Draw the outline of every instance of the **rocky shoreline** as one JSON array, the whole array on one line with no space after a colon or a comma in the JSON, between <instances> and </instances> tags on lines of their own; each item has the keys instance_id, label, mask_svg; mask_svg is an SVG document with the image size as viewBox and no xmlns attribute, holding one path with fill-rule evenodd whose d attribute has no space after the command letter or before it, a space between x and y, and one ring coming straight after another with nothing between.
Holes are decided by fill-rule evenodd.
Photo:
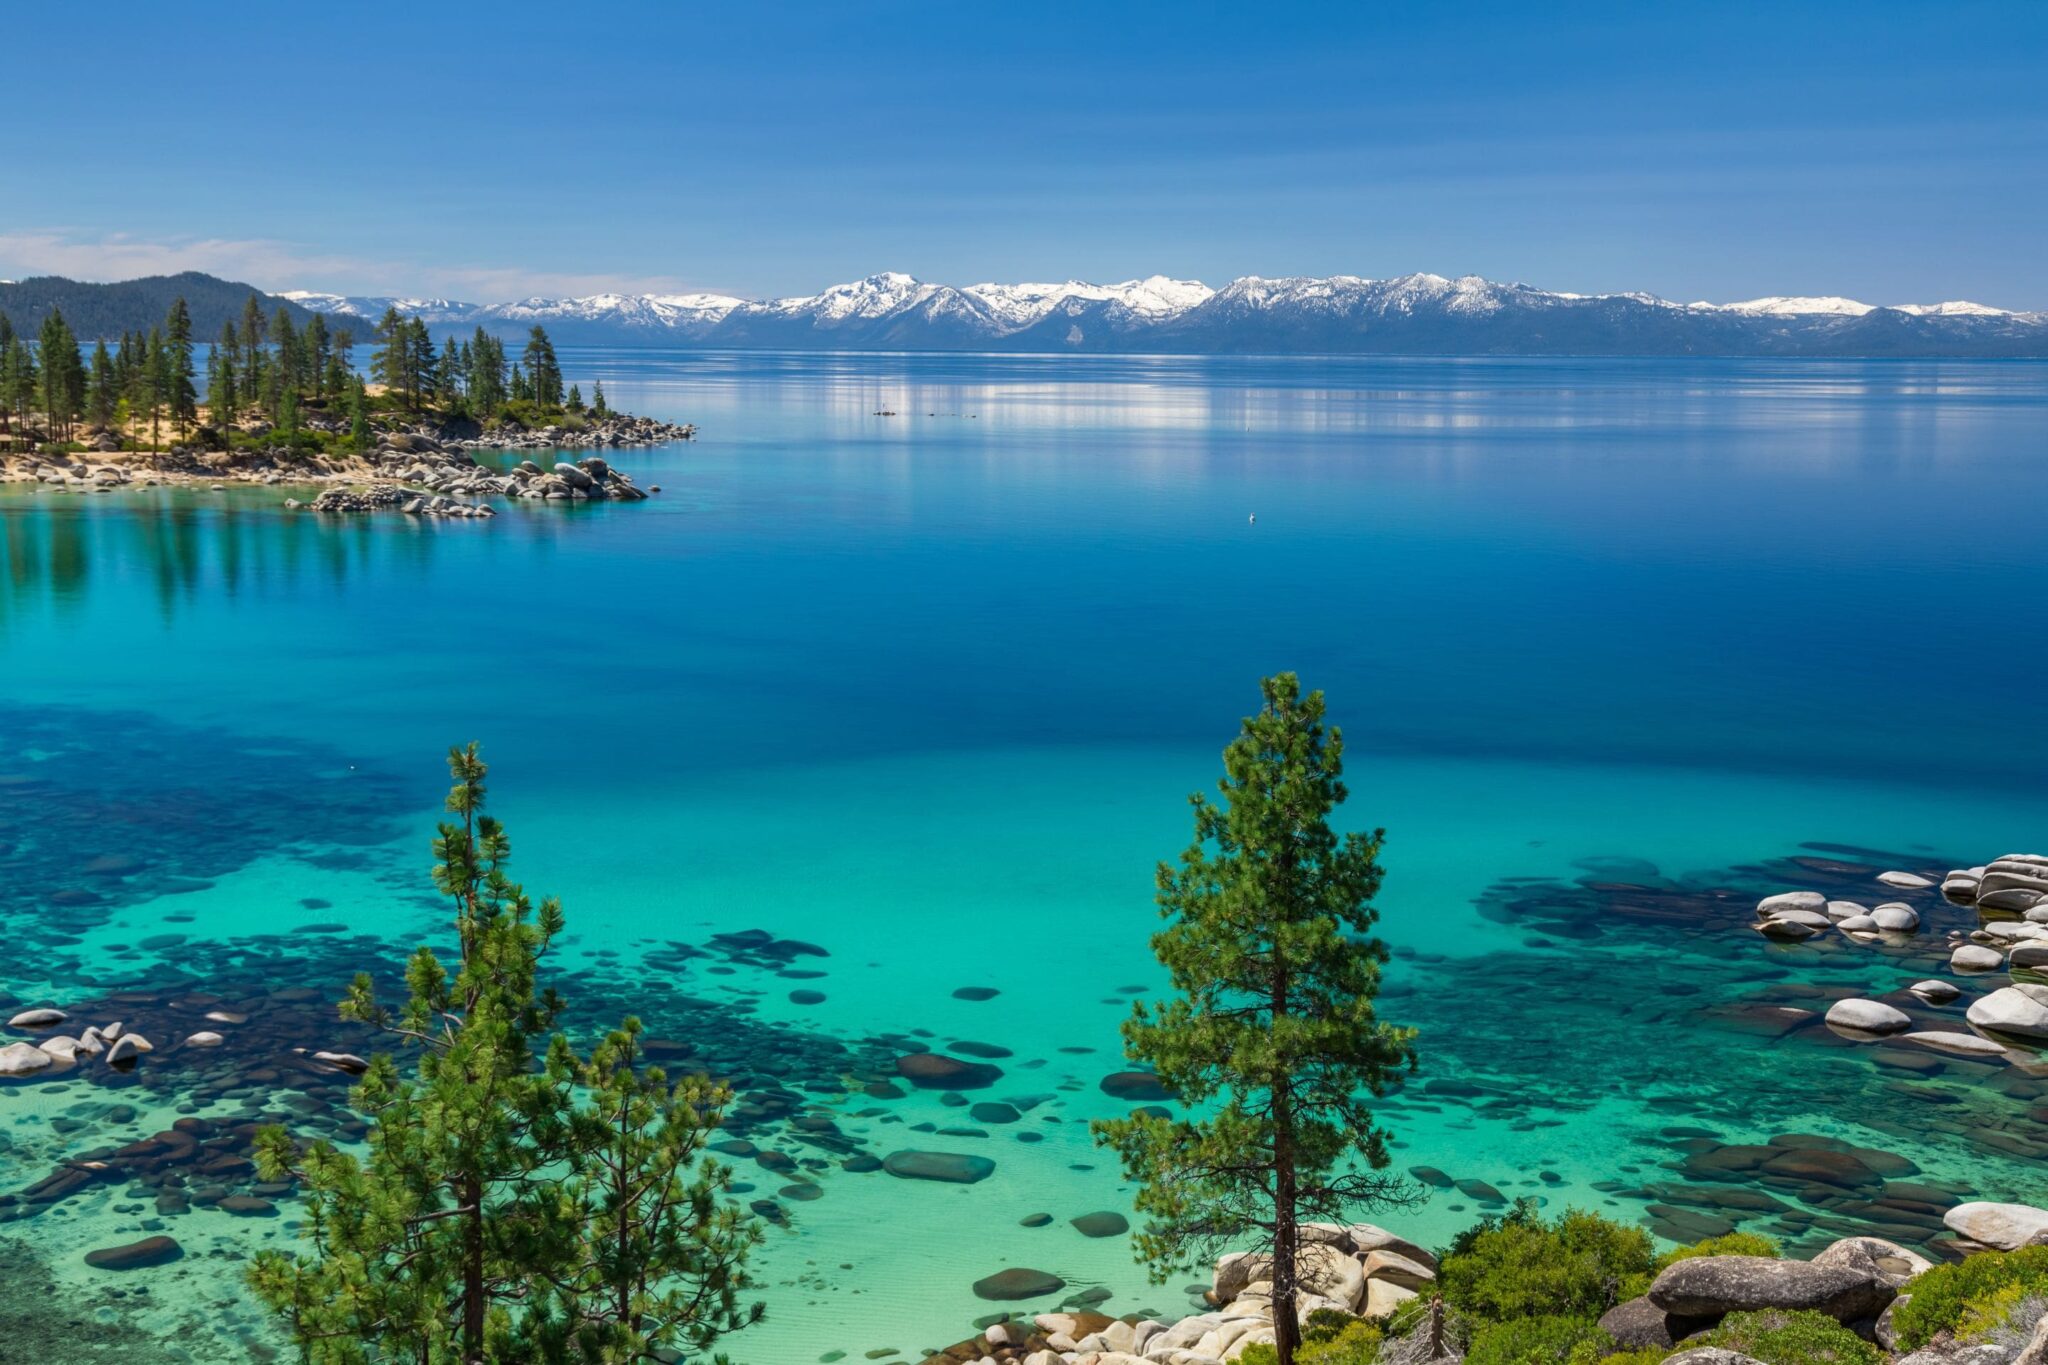
<instances>
[{"instance_id":1,"label":"rocky shoreline","mask_svg":"<svg viewBox=\"0 0 2048 1365\"><path fill-rule=\"evenodd\" d=\"M1662 1355L1663 1365L1774 1365L1706 1343L1710 1333L1733 1313L1810 1312L1833 1318L1902 1365L2048 1365L2048 1315L2032 1326L2032 1337L2014 1351L1937 1339L1916 1351L1904 1352L1892 1316L1935 1262L1886 1238L1853 1236L1836 1240L1807 1261L1754 1255L1702 1255L1676 1261L1657 1274L1642 1294L1611 1307L1597 1323L1620 1351ZM1229 1365L1253 1347L1273 1343L1271 1256L1239 1252L1218 1259L1205 1297L1214 1308L1176 1320L1065 1310L991 1322L982 1332L926 1356L922 1365L988 1360L1030 1365ZM1378 1359L1402 1365L1461 1360L1468 1330L1437 1292L1438 1257L1419 1245L1375 1224L1304 1224L1304 1244L1297 1256L1298 1316L1304 1327L1318 1314L1381 1323L1389 1338ZM2048 1208L1976 1201L1957 1205L1945 1214L1956 1258L2048 1245Z\"/></svg>"},{"instance_id":2,"label":"rocky shoreline","mask_svg":"<svg viewBox=\"0 0 2048 1365\"><path fill-rule=\"evenodd\" d=\"M312 499L287 498L284 506L340 515L384 510L431 517L486 518L496 514L486 499L511 498L544 501L639 501L660 490L658 484L643 488L600 456L552 462L551 468L527 459L506 473L479 464L471 451L641 448L694 438L695 427L614 414L576 430L551 426L532 431L513 426L481 431L470 425L437 428L427 424L378 431L373 448L361 453L326 454L280 445L227 451L180 445L162 452L127 452L104 448L89 454L0 454L0 483L30 483L61 492L88 494L157 487L205 486L221 492L230 483L265 486L327 485Z\"/></svg>"}]
</instances>

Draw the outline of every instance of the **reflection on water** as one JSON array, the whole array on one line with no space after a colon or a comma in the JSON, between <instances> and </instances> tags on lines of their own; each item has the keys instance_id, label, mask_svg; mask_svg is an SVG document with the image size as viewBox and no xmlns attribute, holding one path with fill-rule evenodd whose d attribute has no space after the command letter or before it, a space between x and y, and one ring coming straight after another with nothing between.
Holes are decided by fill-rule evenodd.
<instances>
[{"instance_id":1,"label":"reflection on water","mask_svg":"<svg viewBox=\"0 0 2048 1365\"><path fill-rule=\"evenodd\" d=\"M283 507L284 498L305 490L232 488L220 493L187 488L76 495L0 485L0 561L6 581L0 585L0 630L18 615L43 607L60 612L80 609L97 578L114 590L145 583L166 622L202 599L232 599L246 592L289 599L305 593L334 595L353 577L370 571L413 583L428 580L440 538L483 532L476 523L401 516L327 516ZM521 543L548 538L556 521L581 509L512 509L493 533Z\"/></svg>"}]
</instances>

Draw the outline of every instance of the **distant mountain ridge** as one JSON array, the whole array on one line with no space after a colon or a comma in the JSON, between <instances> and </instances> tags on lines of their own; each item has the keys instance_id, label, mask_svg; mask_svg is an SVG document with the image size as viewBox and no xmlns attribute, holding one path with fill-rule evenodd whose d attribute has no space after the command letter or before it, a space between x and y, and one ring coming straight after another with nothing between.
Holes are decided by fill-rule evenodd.
<instances>
[{"instance_id":1,"label":"distant mountain ridge","mask_svg":"<svg viewBox=\"0 0 2048 1365\"><path fill-rule=\"evenodd\" d=\"M53 308L59 310L74 333L85 340L116 339L125 331L144 331L162 325L175 299L183 297L192 316L195 339L203 343L218 337L223 321L240 321L247 297L254 292L261 300L266 317L281 305L301 327L311 320L312 310L250 286L199 272L188 272L113 283L78 282L54 275L0 282L0 313L5 313L17 330L32 335Z\"/></svg>"},{"instance_id":2,"label":"distant mountain ridge","mask_svg":"<svg viewBox=\"0 0 2048 1365\"><path fill-rule=\"evenodd\" d=\"M713 294L596 296L483 305L438 299L359 298L290 290L284 297L333 313L373 319L391 305L434 324L513 334L539 323L562 342L808 350L964 350L1218 354L1275 353L2048 357L2048 313L2011 311L1970 302L1876 306L1837 297L1773 297L1726 304L1672 302L1644 293L1578 295L1468 277L1416 274L1381 280L1349 276L1236 280L1221 288L1160 276L1108 285L1080 282L947 286L888 272L805 296L755 301Z\"/></svg>"},{"instance_id":3,"label":"distant mountain ridge","mask_svg":"<svg viewBox=\"0 0 2048 1365\"><path fill-rule=\"evenodd\" d=\"M362 341L387 307L420 317L439 333L483 329L513 339L538 323L559 343L799 350L977 350L1050 353L1835 356L2048 357L2048 312L2017 312L1966 301L1878 306L1838 297L1771 297L1726 304L1673 302L1645 293L1580 295L1467 277L1416 274L1377 280L1352 276L1236 279L1222 288L1161 276L1115 283L934 284L900 273L882 273L805 296L756 301L715 294L606 294L482 304L442 298L367 297L294 290L274 295L196 272L110 284L87 284L51 277L0 284L0 310L29 333L51 306L61 307L74 330L88 339L158 325L176 295L188 299L199 340L209 340L255 291L268 309L284 305L302 325L316 310L353 327Z\"/></svg>"}]
</instances>

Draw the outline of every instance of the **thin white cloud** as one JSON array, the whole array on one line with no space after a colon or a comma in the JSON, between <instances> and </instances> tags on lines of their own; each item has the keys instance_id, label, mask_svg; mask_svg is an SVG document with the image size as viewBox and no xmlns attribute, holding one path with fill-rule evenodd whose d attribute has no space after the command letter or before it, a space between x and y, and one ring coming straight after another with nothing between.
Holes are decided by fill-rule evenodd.
<instances>
[{"instance_id":1,"label":"thin white cloud","mask_svg":"<svg viewBox=\"0 0 2048 1365\"><path fill-rule=\"evenodd\" d=\"M60 229L0 231L0 279L52 274L86 281L114 281L194 270L274 291L294 288L358 294L441 295L485 302L538 295L579 296L600 293L683 293L698 287L676 277L563 273L491 267L438 268L309 251L292 243L270 239L189 238L153 240L123 234L91 235Z\"/></svg>"}]
</instances>

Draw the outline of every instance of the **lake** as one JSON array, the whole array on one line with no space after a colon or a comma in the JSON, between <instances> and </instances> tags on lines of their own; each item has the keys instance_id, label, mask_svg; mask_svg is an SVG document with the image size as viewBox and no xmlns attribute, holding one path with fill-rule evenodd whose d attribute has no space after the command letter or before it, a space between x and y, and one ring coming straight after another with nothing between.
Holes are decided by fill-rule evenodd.
<instances>
[{"instance_id":1,"label":"lake","mask_svg":"<svg viewBox=\"0 0 2048 1365\"><path fill-rule=\"evenodd\" d=\"M1154 989L1152 867L1188 842L1187 793L1208 786L1262 675L1289 668L1323 691L1347 741L1348 824L1387 829L1381 930L1397 950L1382 1013L1421 1028L1422 1074L1386 1107L1398 1163L1453 1182L1381 1220L1432 1243L1521 1194L1643 1219L1667 1236L1731 1221L1796 1242L1854 1224L1909 1235L1940 1196L2038 1194L2027 1113L2048 1091L2026 1068L1848 1041L1784 1013L1945 973L1941 933L1975 920L1922 893L1925 931L1910 943L1771 947L1745 927L1757 894L1800 886L1882 902L1879 870L1938 871L2048 845L2047 602L2048 364L841 356L565 350L565 374L624 410L699 424L699 440L614 458L657 498L633 505L514 505L490 522L318 518L282 507L283 490L0 493L0 899L12 937L0 987L19 1001L171 1019L193 994L249 1012L281 1062L166 1051L123 1078L101 1072L0 1086L0 1190L24 1191L69 1157L143 1139L181 1116L223 1125L290 1109L336 1124L336 1086L293 1071L291 1048L356 968L391 963L445 920L427 875L449 744L480 739L525 885L563 898L571 936L555 963L585 1025L627 1013L746 1092L732 1163L777 1222L758 1261L770 1319L730 1345L753 1363L946 1344L993 1311L968 1285L1009 1265L1048 1270L1112 1312L1179 1310L1199 1274L1148 1287L1122 1236L1086 1238L1067 1220L1132 1198L1085 1123L1129 1106L1103 1090L1132 997ZM240 1218L203 1200L115 1182L5 1208L80 1312L166 1334L163 1359L239 1359L265 1328L235 1285L251 1248L291 1243L296 1206ZM1796 1132L1867 1156L1842 1179L1761 1180L1777 1209L1719 1201L1707 1154ZM954 1097L889 1082L894 1055L964 1042L1002 1076ZM988 1156L996 1173L968 1186L843 1167L907 1148ZM80 1254L163 1228L185 1258L108 1283Z\"/></svg>"}]
</instances>

